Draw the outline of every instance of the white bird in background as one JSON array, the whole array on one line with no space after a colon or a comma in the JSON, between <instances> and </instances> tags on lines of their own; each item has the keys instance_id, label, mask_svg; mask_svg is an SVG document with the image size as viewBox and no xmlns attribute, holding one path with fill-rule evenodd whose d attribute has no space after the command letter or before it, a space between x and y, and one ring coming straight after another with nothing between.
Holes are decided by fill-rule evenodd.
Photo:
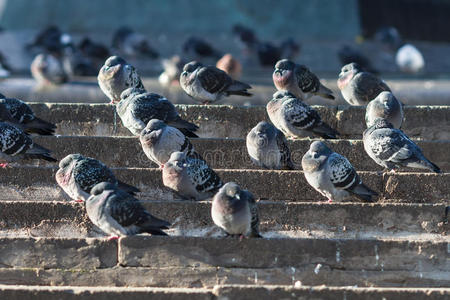
<instances>
[{"instance_id":1,"label":"white bird in background","mask_svg":"<svg viewBox=\"0 0 450 300\"><path fill-rule=\"evenodd\" d=\"M401 71L409 73L417 73L423 70L425 66L424 58L420 51L416 47L411 44L405 44L397 50L395 60L397 65Z\"/></svg>"}]
</instances>

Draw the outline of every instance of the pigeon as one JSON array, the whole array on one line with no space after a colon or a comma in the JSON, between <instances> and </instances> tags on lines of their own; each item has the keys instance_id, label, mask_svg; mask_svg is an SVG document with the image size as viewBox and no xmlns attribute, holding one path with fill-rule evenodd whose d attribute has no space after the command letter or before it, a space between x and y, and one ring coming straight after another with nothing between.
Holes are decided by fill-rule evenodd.
<instances>
[{"instance_id":1,"label":"pigeon","mask_svg":"<svg viewBox=\"0 0 450 300\"><path fill-rule=\"evenodd\" d=\"M62 32L57 26L51 25L40 32L32 43L27 45L26 48L28 50L34 50L43 51L46 53L50 53L57 56L61 53L63 46L71 41L71 37L67 34Z\"/></svg>"},{"instance_id":2,"label":"pigeon","mask_svg":"<svg viewBox=\"0 0 450 300\"><path fill-rule=\"evenodd\" d=\"M119 236L128 236L143 233L149 233L153 235L160 235L165 236L167 235L162 229L168 229L172 225L168 222L157 218L153 216L143 207L139 201L131 195L119 189L114 185L109 182L103 182L94 186L91 191L91 195L86 201L86 211L90 220L103 231L110 236L110 240L119 238Z\"/></svg>"},{"instance_id":3,"label":"pigeon","mask_svg":"<svg viewBox=\"0 0 450 300\"><path fill-rule=\"evenodd\" d=\"M241 24L237 24L233 26L232 30L232 34L236 37L239 44L244 50L245 51L251 51L255 49L258 42L258 39L254 31L248 27L245 26Z\"/></svg>"},{"instance_id":4,"label":"pigeon","mask_svg":"<svg viewBox=\"0 0 450 300\"><path fill-rule=\"evenodd\" d=\"M145 36L134 31L128 27L124 26L119 28L113 35L112 45L115 50L124 55L130 57L148 57L154 59L159 58L159 53L153 48L151 46Z\"/></svg>"},{"instance_id":5,"label":"pigeon","mask_svg":"<svg viewBox=\"0 0 450 300\"><path fill-rule=\"evenodd\" d=\"M398 49L399 45L402 43L402 39L398 31L395 27L389 27L383 26L377 30L374 36L374 40L382 44L385 49L385 50L392 51Z\"/></svg>"},{"instance_id":6,"label":"pigeon","mask_svg":"<svg viewBox=\"0 0 450 300\"><path fill-rule=\"evenodd\" d=\"M215 67L227 73L232 79L236 80L240 78L242 71L242 67L238 60L234 58L231 54L227 53L222 58L218 60Z\"/></svg>"},{"instance_id":7,"label":"pigeon","mask_svg":"<svg viewBox=\"0 0 450 300\"><path fill-rule=\"evenodd\" d=\"M183 71L180 77L180 85L187 94L194 99L204 104L215 102L219 100L224 96L236 95L245 96L251 96L252 94L246 91L252 87L245 83L233 79L225 72L213 66L204 66L198 62L192 61L184 66Z\"/></svg>"},{"instance_id":8,"label":"pigeon","mask_svg":"<svg viewBox=\"0 0 450 300\"><path fill-rule=\"evenodd\" d=\"M50 150L49 150L37 144L33 143L32 138L20 129L14 126L4 122L0 122L0 167L6 167L11 162L15 162L20 160L39 159L51 162L56 162L57 160L50 156Z\"/></svg>"},{"instance_id":9,"label":"pigeon","mask_svg":"<svg viewBox=\"0 0 450 300\"><path fill-rule=\"evenodd\" d=\"M61 59L62 61L64 71L71 77L74 76L96 76L98 68L94 64L91 60L84 56L82 52L71 43L63 47Z\"/></svg>"},{"instance_id":10,"label":"pigeon","mask_svg":"<svg viewBox=\"0 0 450 300\"><path fill-rule=\"evenodd\" d=\"M27 133L35 133L41 135L53 135L55 132L56 126L35 116L30 106L24 102L18 99L12 98L5 98L3 95L0 99L0 111L7 111L9 116L3 118L0 112L0 121L9 123L14 126L18 127Z\"/></svg>"},{"instance_id":11,"label":"pigeon","mask_svg":"<svg viewBox=\"0 0 450 300\"><path fill-rule=\"evenodd\" d=\"M86 37L82 39L78 45L78 49L81 51L84 56L95 62L104 61L110 56L110 52L108 48L105 46L99 43L93 42L90 38Z\"/></svg>"},{"instance_id":12,"label":"pigeon","mask_svg":"<svg viewBox=\"0 0 450 300\"><path fill-rule=\"evenodd\" d=\"M184 54L189 57L195 59L202 60L210 57L215 59L219 59L222 55L221 53L204 40L198 37L190 36L184 43L182 47Z\"/></svg>"},{"instance_id":13,"label":"pigeon","mask_svg":"<svg viewBox=\"0 0 450 300\"><path fill-rule=\"evenodd\" d=\"M405 44L398 49L395 58L396 63L399 68L402 72L411 73L417 73L423 70L425 66L424 58L420 51L412 44Z\"/></svg>"},{"instance_id":14,"label":"pigeon","mask_svg":"<svg viewBox=\"0 0 450 300\"><path fill-rule=\"evenodd\" d=\"M342 66L349 64L353 62L357 64L361 67L362 70L375 74L376 74L380 73L372 66L372 64L368 58L359 51L357 49L353 48L348 45L344 45L339 49L338 54L339 59Z\"/></svg>"},{"instance_id":15,"label":"pigeon","mask_svg":"<svg viewBox=\"0 0 450 300\"><path fill-rule=\"evenodd\" d=\"M122 93L120 102L116 104L116 110L125 127L129 129L134 135L139 136L148 123L152 119L158 119L165 122L165 123L178 129L185 135L189 137L199 137L194 133L198 128L198 126L182 119L176 110L175 106L164 97L154 93L149 93L142 89L134 88L129 88Z\"/></svg>"},{"instance_id":16,"label":"pigeon","mask_svg":"<svg viewBox=\"0 0 450 300\"><path fill-rule=\"evenodd\" d=\"M272 76L275 87L279 90L287 90L297 97L303 100L306 100L314 95L317 95L331 100L335 99L331 90L321 84L317 76L313 73L304 65L298 65L287 59L282 59L277 62Z\"/></svg>"},{"instance_id":17,"label":"pigeon","mask_svg":"<svg viewBox=\"0 0 450 300\"><path fill-rule=\"evenodd\" d=\"M142 131L140 135L140 141L144 152L148 158L162 168L169 159L171 154L174 152L183 152L188 156L200 157L195 151L189 139L179 130L174 127L169 126L162 121L157 119L152 119Z\"/></svg>"},{"instance_id":18,"label":"pigeon","mask_svg":"<svg viewBox=\"0 0 450 300\"><path fill-rule=\"evenodd\" d=\"M355 106L368 104L368 102L376 98L382 91L391 91L385 82L369 72L362 71L359 65L355 63L351 63L342 67L337 84L345 100L351 105Z\"/></svg>"},{"instance_id":19,"label":"pigeon","mask_svg":"<svg viewBox=\"0 0 450 300\"><path fill-rule=\"evenodd\" d=\"M233 236L262 238L262 237L259 233L259 221L257 204L253 196L249 191L241 189L235 182L229 182L222 186L215 196L213 197L211 209L211 215L214 223L220 228L225 231L227 235Z\"/></svg>"},{"instance_id":20,"label":"pigeon","mask_svg":"<svg viewBox=\"0 0 450 300\"><path fill-rule=\"evenodd\" d=\"M99 85L104 94L111 100L111 105L121 101L121 93L128 88L136 88L145 90L141 80L135 68L126 62L123 58L116 56L110 56L105 62L105 63L100 70L97 77Z\"/></svg>"},{"instance_id":21,"label":"pigeon","mask_svg":"<svg viewBox=\"0 0 450 300\"><path fill-rule=\"evenodd\" d=\"M363 184L360 178L351 164L345 157L333 151L324 143L320 141L316 141L311 144L309 149L302 158L302 166L306 180L311 186L321 194L328 198L329 202L336 201L341 201L353 196L358 198L365 202L372 202L374 196L379 195Z\"/></svg>"},{"instance_id":22,"label":"pigeon","mask_svg":"<svg viewBox=\"0 0 450 300\"><path fill-rule=\"evenodd\" d=\"M291 157L286 138L283 133L270 123L262 121L257 124L248 134L246 140L246 146L252 162L261 167L268 169L280 169L293 170L294 166Z\"/></svg>"},{"instance_id":23,"label":"pigeon","mask_svg":"<svg viewBox=\"0 0 450 300\"><path fill-rule=\"evenodd\" d=\"M391 123L395 128L400 129L403 121L403 105L391 92L385 91L379 94L375 99L369 102L366 108L365 120L367 127L371 127L374 123L377 118L381 118L385 119Z\"/></svg>"},{"instance_id":24,"label":"pigeon","mask_svg":"<svg viewBox=\"0 0 450 300\"><path fill-rule=\"evenodd\" d=\"M271 122L288 137L297 138L315 135L325 138L335 139L338 132L322 121L317 111L294 96L294 95L287 91L278 91L273 95L273 99L269 101L266 107Z\"/></svg>"},{"instance_id":25,"label":"pigeon","mask_svg":"<svg viewBox=\"0 0 450 300\"><path fill-rule=\"evenodd\" d=\"M281 53L281 57L288 58L286 59L292 60L296 59L299 54L301 49L301 45L295 41L292 37L289 37L282 41L280 45Z\"/></svg>"},{"instance_id":26,"label":"pigeon","mask_svg":"<svg viewBox=\"0 0 450 300\"><path fill-rule=\"evenodd\" d=\"M212 197L223 184L219 177L207 164L203 159L199 158L189 157L183 152L173 152L170 156L170 158L164 165L162 174L163 184L167 187L176 192L180 196L185 199L200 200L204 200Z\"/></svg>"},{"instance_id":27,"label":"pigeon","mask_svg":"<svg viewBox=\"0 0 450 300\"><path fill-rule=\"evenodd\" d=\"M162 63L164 70L158 78L159 83L164 87L167 88L171 86L179 86L179 79L183 68L186 63L180 56L176 55L168 59L162 59Z\"/></svg>"},{"instance_id":28,"label":"pigeon","mask_svg":"<svg viewBox=\"0 0 450 300\"><path fill-rule=\"evenodd\" d=\"M376 163L391 171L395 172L396 169L402 167L406 167L422 169L426 169L436 173L440 173L440 168L427 159L422 153L421 149L406 135L399 129L396 129L391 123L384 119L379 118L374 121L372 126L366 129L363 134L363 142L365 151Z\"/></svg>"},{"instance_id":29,"label":"pigeon","mask_svg":"<svg viewBox=\"0 0 450 300\"><path fill-rule=\"evenodd\" d=\"M281 54L282 50L278 47L269 42L258 42L256 45L256 52L260 63L263 67L272 66L281 58Z\"/></svg>"},{"instance_id":30,"label":"pigeon","mask_svg":"<svg viewBox=\"0 0 450 300\"><path fill-rule=\"evenodd\" d=\"M94 186L102 182L109 182L128 193L132 195L141 191L137 188L117 180L112 171L104 164L98 160L78 154L70 154L61 160L59 164L59 168L55 176L57 182L64 191L68 194L70 198L76 201L84 201L88 199L91 191Z\"/></svg>"},{"instance_id":31,"label":"pigeon","mask_svg":"<svg viewBox=\"0 0 450 300\"><path fill-rule=\"evenodd\" d=\"M54 55L42 53L35 57L31 64L31 71L33 78L37 81L39 86L57 85L62 84L67 82L69 78L63 67L62 61Z\"/></svg>"}]
</instances>

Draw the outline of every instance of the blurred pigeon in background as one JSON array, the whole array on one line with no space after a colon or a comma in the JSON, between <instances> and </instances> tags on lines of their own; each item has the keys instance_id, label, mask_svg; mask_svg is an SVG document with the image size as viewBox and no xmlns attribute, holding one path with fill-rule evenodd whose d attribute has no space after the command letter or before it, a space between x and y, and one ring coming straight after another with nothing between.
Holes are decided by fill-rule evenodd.
<instances>
[{"instance_id":1,"label":"blurred pigeon in background","mask_svg":"<svg viewBox=\"0 0 450 300\"><path fill-rule=\"evenodd\" d=\"M365 105L369 102L377 97L383 91L390 91L390 89L385 82L374 75L368 72L363 71L359 65L355 63L351 63L342 67L337 83L338 86L341 91L343 98L351 105L357 106L360 105Z\"/></svg>"},{"instance_id":2,"label":"blurred pigeon in background","mask_svg":"<svg viewBox=\"0 0 450 300\"><path fill-rule=\"evenodd\" d=\"M391 92L385 91L379 94L374 100L370 101L366 108L365 120L367 127L371 127L374 123L376 119L381 118L385 119L392 124L395 128L400 129L403 121L403 105Z\"/></svg>"},{"instance_id":3,"label":"blurred pigeon in background","mask_svg":"<svg viewBox=\"0 0 450 300\"><path fill-rule=\"evenodd\" d=\"M356 49L348 45L344 45L339 49L338 54L339 59L342 66L352 63L354 63L358 64L361 68L363 70L374 74L378 74L380 72L373 67L371 62L370 62L369 58L364 55L359 51Z\"/></svg>"},{"instance_id":4,"label":"blurred pigeon in background","mask_svg":"<svg viewBox=\"0 0 450 300\"><path fill-rule=\"evenodd\" d=\"M231 78L235 80L239 79L242 73L242 67L238 60L234 58L231 54L228 53L218 60L215 67L227 73Z\"/></svg>"},{"instance_id":5,"label":"blurred pigeon in background","mask_svg":"<svg viewBox=\"0 0 450 300\"><path fill-rule=\"evenodd\" d=\"M262 121L257 124L248 134L246 140L246 144L249 155L252 161L259 166L268 169L286 169L290 170L294 169L287 141L283 133L270 123Z\"/></svg>"},{"instance_id":6,"label":"blurred pigeon in background","mask_svg":"<svg viewBox=\"0 0 450 300\"><path fill-rule=\"evenodd\" d=\"M222 55L221 52L216 49L203 39L195 36L190 36L184 43L182 47L183 53L186 57L192 60L197 60L202 61L207 58L211 58L215 60L219 59Z\"/></svg>"},{"instance_id":7,"label":"blurred pigeon in background","mask_svg":"<svg viewBox=\"0 0 450 300\"><path fill-rule=\"evenodd\" d=\"M393 127L393 125L386 120L381 118L374 121L372 126L366 129L363 134L363 138L364 148L367 154L378 164L391 171L401 167L408 167L413 168L426 169L436 173L440 173L440 168L427 159L422 153L421 149L400 130Z\"/></svg>"},{"instance_id":8,"label":"blurred pigeon in background","mask_svg":"<svg viewBox=\"0 0 450 300\"><path fill-rule=\"evenodd\" d=\"M164 97L153 93L149 93L142 89L134 88L129 88L122 93L120 102L116 106L116 110L124 126L130 130L134 135L139 136L150 120L154 119L158 119L165 122L165 123L178 129L185 135L189 137L199 137L194 133L198 128L198 126L182 119L176 110L174 105Z\"/></svg>"},{"instance_id":9,"label":"blurred pigeon in background","mask_svg":"<svg viewBox=\"0 0 450 300\"><path fill-rule=\"evenodd\" d=\"M153 216L141 205L139 201L131 195L119 189L113 184L109 182L103 182L94 186L91 191L91 195L86 201L86 211L90 220L103 231L110 236L110 239L115 239L121 236L127 236L142 233L149 233L153 235L167 235L162 229L168 229L171 225L169 222L159 219Z\"/></svg>"},{"instance_id":10,"label":"blurred pigeon in background","mask_svg":"<svg viewBox=\"0 0 450 300\"><path fill-rule=\"evenodd\" d=\"M141 191L137 188L117 180L112 171L104 164L98 160L78 154L69 154L59 162L59 168L55 176L57 182L62 189L68 194L70 198L76 201L84 201L88 199L91 191L94 186L102 182L109 182L128 193L133 195Z\"/></svg>"},{"instance_id":11,"label":"blurred pigeon in background","mask_svg":"<svg viewBox=\"0 0 450 300\"><path fill-rule=\"evenodd\" d=\"M37 82L39 87L43 87L62 84L68 82L69 78L68 74L64 70L62 61L58 58L51 54L47 53L43 53L36 56L31 64L31 73L33 77Z\"/></svg>"},{"instance_id":12,"label":"blurred pigeon in background","mask_svg":"<svg viewBox=\"0 0 450 300\"><path fill-rule=\"evenodd\" d=\"M183 68L186 63L180 56L176 55L168 59L162 59L162 63L164 71L162 72L158 78L159 83L165 88L168 88L172 86L179 86L179 79L182 72Z\"/></svg>"},{"instance_id":13,"label":"blurred pigeon in background","mask_svg":"<svg viewBox=\"0 0 450 300\"><path fill-rule=\"evenodd\" d=\"M145 57L154 59L159 57L159 53L153 48L145 37L145 36L136 32L129 27L123 26L116 30L113 36L112 47L122 55L133 58L140 57Z\"/></svg>"},{"instance_id":14,"label":"blurred pigeon in background","mask_svg":"<svg viewBox=\"0 0 450 300\"><path fill-rule=\"evenodd\" d=\"M301 45L297 42L291 37L285 39L280 43L281 57L284 58L291 60L295 60L299 55L301 50Z\"/></svg>"},{"instance_id":15,"label":"blurred pigeon in background","mask_svg":"<svg viewBox=\"0 0 450 300\"><path fill-rule=\"evenodd\" d=\"M298 65L288 59L284 59L277 62L272 76L275 87L280 91L284 90L288 91L297 97L303 100L306 100L314 95L320 96L327 99L335 99L331 90L322 85L320 81L315 74L311 72L308 68L302 65Z\"/></svg>"},{"instance_id":16,"label":"blurred pigeon in background","mask_svg":"<svg viewBox=\"0 0 450 300\"><path fill-rule=\"evenodd\" d=\"M227 73L212 66L205 67L199 63L194 61L185 65L182 73L180 77L180 85L186 93L194 99L205 104L215 102L219 100L224 96L236 95L245 96L249 96L253 95L246 90L251 89L251 86L245 83L232 79Z\"/></svg>"},{"instance_id":17,"label":"blurred pigeon in background","mask_svg":"<svg viewBox=\"0 0 450 300\"><path fill-rule=\"evenodd\" d=\"M169 161L164 164L162 175L164 185L174 191L180 196L185 199L200 200L204 200L212 197L223 184L219 177L207 164L203 159L199 158L189 157L183 152L175 152L171 154Z\"/></svg>"},{"instance_id":18,"label":"blurred pigeon in background","mask_svg":"<svg viewBox=\"0 0 450 300\"><path fill-rule=\"evenodd\" d=\"M321 120L321 118L318 113L314 109L297 98L292 94L286 91L278 91L273 95L273 99L266 105L267 112L272 123L287 136L295 138L305 137L315 135L325 138L335 139L339 133Z\"/></svg>"},{"instance_id":19,"label":"blurred pigeon in background","mask_svg":"<svg viewBox=\"0 0 450 300\"><path fill-rule=\"evenodd\" d=\"M417 73L423 70L425 66L425 62L424 58L422 54L414 45L410 44L405 44L400 47L397 51L395 58L396 63L400 70L407 73Z\"/></svg>"},{"instance_id":20,"label":"blurred pigeon in background","mask_svg":"<svg viewBox=\"0 0 450 300\"><path fill-rule=\"evenodd\" d=\"M224 184L213 198L211 209L211 215L214 223L220 228L225 231L227 235L245 237L243 236L260 238L262 237L259 233L259 220L257 204L252 194L246 190L242 190L234 181Z\"/></svg>"},{"instance_id":21,"label":"blurred pigeon in background","mask_svg":"<svg viewBox=\"0 0 450 300\"><path fill-rule=\"evenodd\" d=\"M373 202L372 198L378 194L373 191L365 185L364 185L350 162L343 156L333 151L324 143L320 141L316 141L311 144L309 149L302 159L302 166L306 180L311 186L324 196L328 198L329 202L336 201L341 201L353 196L357 197L365 202Z\"/></svg>"}]
</instances>

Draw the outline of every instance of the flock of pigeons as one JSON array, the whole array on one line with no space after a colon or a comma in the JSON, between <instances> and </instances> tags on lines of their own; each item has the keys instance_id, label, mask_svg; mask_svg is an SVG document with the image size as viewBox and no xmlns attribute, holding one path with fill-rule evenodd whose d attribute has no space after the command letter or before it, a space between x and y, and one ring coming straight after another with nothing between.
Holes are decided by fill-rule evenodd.
<instances>
[{"instance_id":1,"label":"flock of pigeons","mask_svg":"<svg viewBox=\"0 0 450 300\"><path fill-rule=\"evenodd\" d=\"M198 200L212 199L211 215L214 223L228 235L260 237L257 204L252 194L232 182L224 184L221 179L194 148L189 139L198 137L195 132L199 127L181 118L173 104L163 96L147 92L135 68L119 56L111 56L106 60L98 73L98 82L101 89L115 107L123 124L134 135L139 137L142 148L147 157L161 168L163 184L183 199ZM325 139L335 139L340 133L321 120L319 113L303 101L314 95L333 100L333 92L322 84L316 75L305 66L299 65L288 59L281 59L274 64L273 81L277 91L267 105L267 110L271 123L259 122L247 135L246 142L249 156L256 165L268 169L295 169L286 138L319 137ZM92 222L113 238L145 232L158 235L167 235L163 230L169 228L170 223L152 216L135 197L139 189L118 180L110 169L100 161L78 154L70 154L61 160L55 177L57 182L72 200L86 202L87 213ZM421 149L400 130L403 119L403 104L395 98L387 84L375 75L364 70L357 63L350 63L342 67L337 84L345 100L351 105L366 105L366 129L363 134L364 149L375 162L390 171L403 167L426 169L437 173L441 170L423 155ZM330 201L341 201L353 196L370 203L378 195L364 184L351 164L345 157L333 151L322 141L313 141L302 159L302 168L308 183ZM53 135L56 129L54 125L36 117L25 102L0 95L0 160L7 163L25 159L42 159L52 162L56 161L44 147L34 144L29 134ZM180 85L187 94L200 103L214 103L227 96L234 95L249 97L251 86L235 79L215 66L205 66L195 60L184 65L179 78Z\"/></svg>"}]
</instances>

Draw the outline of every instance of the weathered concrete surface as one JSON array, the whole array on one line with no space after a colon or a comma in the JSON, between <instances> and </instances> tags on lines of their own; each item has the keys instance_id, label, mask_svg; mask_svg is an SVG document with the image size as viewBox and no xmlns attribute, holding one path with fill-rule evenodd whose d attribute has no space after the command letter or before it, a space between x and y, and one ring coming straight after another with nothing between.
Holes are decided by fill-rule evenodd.
<instances>
[{"instance_id":1,"label":"weathered concrete surface","mask_svg":"<svg viewBox=\"0 0 450 300\"><path fill-rule=\"evenodd\" d=\"M57 134L68 135L98 135L102 136L121 135L131 135L130 131L122 126L120 118L114 113L114 109L111 105L103 104L62 104L36 103L31 105L36 115L46 120L56 123L58 127ZM260 121L264 120L268 121L265 106L253 106L249 107L239 106L213 105L208 106L196 105L177 105L178 110L182 117L200 126L198 133L200 137L220 137L245 138L248 132ZM406 120L403 129L412 138L421 138L427 140L450 140L450 106L428 106L410 107L406 106L405 111ZM315 106L323 120L342 134L341 138L361 138L365 126L364 119L365 111L363 107L335 106Z\"/></svg>"},{"instance_id":2,"label":"weathered concrete surface","mask_svg":"<svg viewBox=\"0 0 450 300\"><path fill-rule=\"evenodd\" d=\"M450 289L446 288L442 289L398 288L383 288L379 289L371 288L362 288L340 287L336 288L323 286L319 287L302 287L298 288L290 286L267 286L263 287L233 285L229 286L217 286L213 289L215 294L220 295L221 299L237 299L245 295L245 299L325 299L343 299L354 300L365 299L369 300L390 299L406 300L413 299L417 300L438 299L447 299L450 294Z\"/></svg>"},{"instance_id":3,"label":"weathered concrete surface","mask_svg":"<svg viewBox=\"0 0 450 300\"><path fill-rule=\"evenodd\" d=\"M27 286L29 285L16 286L0 285L0 299L17 300L31 299L34 300L74 300L79 299L98 300L125 299L130 300L147 299L164 300L168 299L173 300L198 299L203 300L216 299L210 290L202 289L172 288L146 288L110 287L79 287L67 286L63 287L45 286Z\"/></svg>"},{"instance_id":4,"label":"weathered concrete surface","mask_svg":"<svg viewBox=\"0 0 450 300\"><path fill-rule=\"evenodd\" d=\"M357 270L368 270L439 271L450 272L450 264L447 260L447 242L415 241L400 241L384 239L278 239L247 239L217 238L171 237L159 237L134 236L119 239L119 265L127 267L195 267L208 266L256 268L301 267L309 265L317 268L319 272L321 267L334 269Z\"/></svg>"},{"instance_id":5,"label":"weathered concrete surface","mask_svg":"<svg viewBox=\"0 0 450 300\"><path fill-rule=\"evenodd\" d=\"M117 263L117 242L104 240L92 239L36 238L38 239L22 238L0 238L0 266L4 268L22 267L35 268L62 268L89 269L114 267Z\"/></svg>"},{"instance_id":6,"label":"weathered concrete surface","mask_svg":"<svg viewBox=\"0 0 450 300\"><path fill-rule=\"evenodd\" d=\"M379 175L375 172L360 171L360 176L365 184L380 194L381 200L386 199L390 201L410 203L448 203L450 187L450 173L437 174L425 173L408 173L386 174ZM224 182L234 181L243 187L250 190L257 197L264 199L307 201L322 201L326 200L307 183L302 171L244 170L230 170L216 169L218 174ZM0 176L4 178L0 184L0 200L61 200L65 198L64 193L57 185L54 178L57 168L47 167L40 167L25 166L4 169L0 169ZM117 178L142 190L139 197L143 200L171 200L179 198L162 185L161 170L157 169L125 168L112 168Z\"/></svg>"},{"instance_id":7,"label":"weathered concrete surface","mask_svg":"<svg viewBox=\"0 0 450 300\"><path fill-rule=\"evenodd\" d=\"M81 270L77 269L44 269L0 268L0 284L17 285L94 286L158 287L168 287L211 288L218 284L282 285L294 285L297 281L304 285L313 285L375 287L441 287L449 285L448 272L426 272L404 271L351 271L326 268L321 268L317 275L314 271L314 265L302 268L273 268L267 269L207 267L185 268L167 268L119 267L104 269Z\"/></svg>"},{"instance_id":8,"label":"weathered concrete surface","mask_svg":"<svg viewBox=\"0 0 450 300\"><path fill-rule=\"evenodd\" d=\"M391 204L337 203L331 204L259 201L258 203L260 222L260 230L264 236L273 236L275 231L288 233L304 231L304 235L314 236L347 237L353 238L362 237L391 237L406 238L413 233L418 234L443 234L443 238L450 228L445 217L446 204ZM0 218L2 231L26 230L33 236L47 237L54 236L80 236L85 237L93 234L91 230L93 225L88 220L83 203L22 201L0 201ZM143 201L143 206L156 216L172 222L174 230L168 234L181 235L208 235L213 224L210 214L211 202L179 201ZM425 238L437 238L431 236Z\"/></svg>"},{"instance_id":9,"label":"weathered concrete surface","mask_svg":"<svg viewBox=\"0 0 450 300\"><path fill-rule=\"evenodd\" d=\"M80 153L86 156L97 158L111 167L156 167L158 166L149 160L144 153L138 138L130 137L114 137L68 136L51 137L47 136L35 136L33 141L52 150L52 155L59 160L71 153ZM222 169L259 169L251 161L246 148L246 143L244 139L229 139L199 138L201 139L190 139L196 150L208 163L211 167ZM371 171L377 170L381 171L383 168L370 159L366 153L361 140L326 140L330 147L335 151L347 157L356 169ZM450 141L417 141L418 146L423 150L424 155L440 167L442 171L450 171ZM297 169L301 169L301 159L308 150L312 140L292 140L288 141L292 159ZM30 161L24 161L23 164L30 164ZM37 162L42 165L42 161Z\"/></svg>"}]
</instances>

